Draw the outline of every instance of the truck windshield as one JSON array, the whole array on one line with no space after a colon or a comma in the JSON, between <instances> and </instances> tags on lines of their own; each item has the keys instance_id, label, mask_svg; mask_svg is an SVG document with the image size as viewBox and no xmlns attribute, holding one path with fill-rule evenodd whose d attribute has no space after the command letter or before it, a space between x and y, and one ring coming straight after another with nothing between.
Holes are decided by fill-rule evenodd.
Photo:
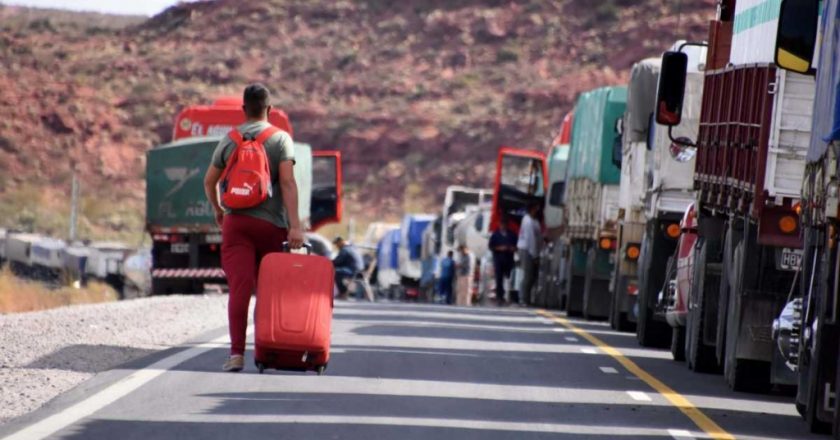
<instances>
[{"instance_id":1,"label":"truck windshield","mask_svg":"<svg viewBox=\"0 0 840 440\"><path fill-rule=\"evenodd\" d=\"M541 197L544 195L544 189L542 163L539 159L517 156L508 156L503 157L502 166L501 186L503 190L514 192L522 196Z\"/></svg>"}]
</instances>

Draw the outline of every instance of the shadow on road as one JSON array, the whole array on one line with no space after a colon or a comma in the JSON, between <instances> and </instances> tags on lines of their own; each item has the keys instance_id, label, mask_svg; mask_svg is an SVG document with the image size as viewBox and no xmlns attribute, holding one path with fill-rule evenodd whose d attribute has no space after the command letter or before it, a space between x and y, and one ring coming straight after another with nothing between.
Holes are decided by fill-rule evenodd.
<instances>
[{"instance_id":1,"label":"shadow on road","mask_svg":"<svg viewBox=\"0 0 840 440\"><path fill-rule=\"evenodd\" d=\"M110 369L115 365L119 365L157 352L153 350L105 345L94 345L78 344L61 348L28 364L25 368L40 369L55 369L86 373L96 373Z\"/></svg>"}]
</instances>

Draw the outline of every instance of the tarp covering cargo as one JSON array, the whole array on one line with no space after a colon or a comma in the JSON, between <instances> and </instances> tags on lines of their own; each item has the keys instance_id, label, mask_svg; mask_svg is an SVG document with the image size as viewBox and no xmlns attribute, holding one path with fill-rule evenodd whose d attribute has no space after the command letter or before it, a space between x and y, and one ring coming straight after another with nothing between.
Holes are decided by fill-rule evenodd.
<instances>
[{"instance_id":1,"label":"tarp covering cargo","mask_svg":"<svg viewBox=\"0 0 840 440\"><path fill-rule=\"evenodd\" d=\"M618 119L622 117L625 111L627 94L627 87L604 87L584 93L578 99L575 109L575 114L567 179L572 179L580 177L587 178L600 183L618 185L620 178L620 170L612 162L612 149L617 137L615 129Z\"/></svg>"},{"instance_id":2,"label":"tarp covering cargo","mask_svg":"<svg viewBox=\"0 0 840 440\"><path fill-rule=\"evenodd\" d=\"M377 256L379 270L388 269L396 270L398 266L398 250L400 243L400 229L392 229L386 233L377 245Z\"/></svg>"},{"instance_id":3,"label":"tarp covering cargo","mask_svg":"<svg viewBox=\"0 0 840 440\"><path fill-rule=\"evenodd\" d=\"M815 162L820 160L827 148L828 143L840 140L840 7L836 1L823 2L824 8L821 24L821 34L822 42L819 57L820 61L817 73L816 94L813 116L813 132L807 157L808 162Z\"/></svg>"},{"instance_id":4,"label":"tarp covering cargo","mask_svg":"<svg viewBox=\"0 0 840 440\"><path fill-rule=\"evenodd\" d=\"M755 63L774 63L775 44L781 5L782 0L737 0L735 8L735 16L730 57L730 63L737 65Z\"/></svg>"},{"instance_id":5,"label":"tarp covering cargo","mask_svg":"<svg viewBox=\"0 0 840 440\"><path fill-rule=\"evenodd\" d=\"M403 233L404 245L407 247L409 256L411 260L416 260L420 259L422 251L423 233L430 223L434 221L434 216L428 215L405 215L402 227Z\"/></svg>"},{"instance_id":6,"label":"tarp covering cargo","mask_svg":"<svg viewBox=\"0 0 840 440\"><path fill-rule=\"evenodd\" d=\"M624 125L626 133L626 142L643 142L647 140L651 117L654 111L661 63L661 58L649 58L636 63L633 67L627 93L627 101L628 105Z\"/></svg>"}]
</instances>

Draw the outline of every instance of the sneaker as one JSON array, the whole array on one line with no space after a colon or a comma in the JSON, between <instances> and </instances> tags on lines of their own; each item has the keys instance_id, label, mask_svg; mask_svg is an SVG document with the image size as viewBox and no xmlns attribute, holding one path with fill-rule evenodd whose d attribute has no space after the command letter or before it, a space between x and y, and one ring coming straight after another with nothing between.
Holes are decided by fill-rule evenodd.
<instances>
[{"instance_id":1,"label":"sneaker","mask_svg":"<svg viewBox=\"0 0 840 440\"><path fill-rule=\"evenodd\" d=\"M225 363L222 369L226 372L238 372L244 369L244 357L241 355L231 355L229 359Z\"/></svg>"}]
</instances>

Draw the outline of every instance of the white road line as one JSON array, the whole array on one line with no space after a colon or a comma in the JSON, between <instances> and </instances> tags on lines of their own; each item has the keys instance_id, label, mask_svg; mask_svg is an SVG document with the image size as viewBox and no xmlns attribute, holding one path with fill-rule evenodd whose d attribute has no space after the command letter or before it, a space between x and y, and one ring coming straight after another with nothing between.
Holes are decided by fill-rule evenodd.
<instances>
[{"instance_id":1,"label":"white road line","mask_svg":"<svg viewBox=\"0 0 840 440\"><path fill-rule=\"evenodd\" d=\"M581 348L580 351L586 354L596 354L598 353L597 349L593 348Z\"/></svg>"},{"instance_id":2,"label":"white road line","mask_svg":"<svg viewBox=\"0 0 840 440\"><path fill-rule=\"evenodd\" d=\"M677 440L694 440L696 437L690 432L686 430L668 429L668 434Z\"/></svg>"},{"instance_id":3,"label":"white road line","mask_svg":"<svg viewBox=\"0 0 840 440\"><path fill-rule=\"evenodd\" d=\"M606 438L614 438L618 436L629 439L641 437L663 437L667 434L662 429L641 427L609 426L596 426L575 424L520 422L440 418L407 417L318 415L261 415L239 414L230 418L225 418L212 414L188 414L175 417L151 420L150 423L170 423L218 424L225 423L270 424L274 425L281 424L343 425L352 426L389 426L402 428L414 427L452 428L466 430L486 430L512 432L509 438L516 438L523 433L547 433L582 436L602 436Z\"/></svg>"},{"instance_id":4,"label":"white road line","mask_svg":"<svg viewBox=\"0 0 840 440\"><path fill-rule=\"evenodd\" d=\"M158 361L144 369L134 372L95 394L53 415L26 427L7 437L3 440L38 440L48 438L57 432L89 416L139 388L180 364L214 349L218 349L218 345L227 342L230 338L226 335L224 336L179 352Z\"/></svg>"},{"instance_id":5,"label":"white road line","mask_svg":"<svg viewBox=\"0 0 840 440\"><path fill-rule=\"evenodd\" d=\"M567 329L558 327L559 328L554 328L553 331L561 333L565 333Z\"/></svg>"},{"instance_id":6,"label":"white road line","mask_svg":"<svg viewBox=\"0 0 840 440\"><path fill-rule=\"evenodd\" d=\"M599 367L599 368L603 373L608 374L618 374L618 370L612 367Z\"/></svg>"},{"instance_id":7,"label":"white road line","mask_svg":"<svg viewBox=\"0 0 840 440\"><path fill-rule=\"evenodd\" d=\"M637 391L628 391L627 394L633 399L637 401L652 401L652 400L646 393Z\"/></svg>"},{"instance_id":8,"label":"white road line","mask_svg":"<svg viewBox=\"0 0 840 440\"><path fill-rule=\"evenodd\" d=\"M579 340L578 338L569 336L570 337L565 337L565 340L569 342L578 342Z\"/></svg>"}]
</instances>

